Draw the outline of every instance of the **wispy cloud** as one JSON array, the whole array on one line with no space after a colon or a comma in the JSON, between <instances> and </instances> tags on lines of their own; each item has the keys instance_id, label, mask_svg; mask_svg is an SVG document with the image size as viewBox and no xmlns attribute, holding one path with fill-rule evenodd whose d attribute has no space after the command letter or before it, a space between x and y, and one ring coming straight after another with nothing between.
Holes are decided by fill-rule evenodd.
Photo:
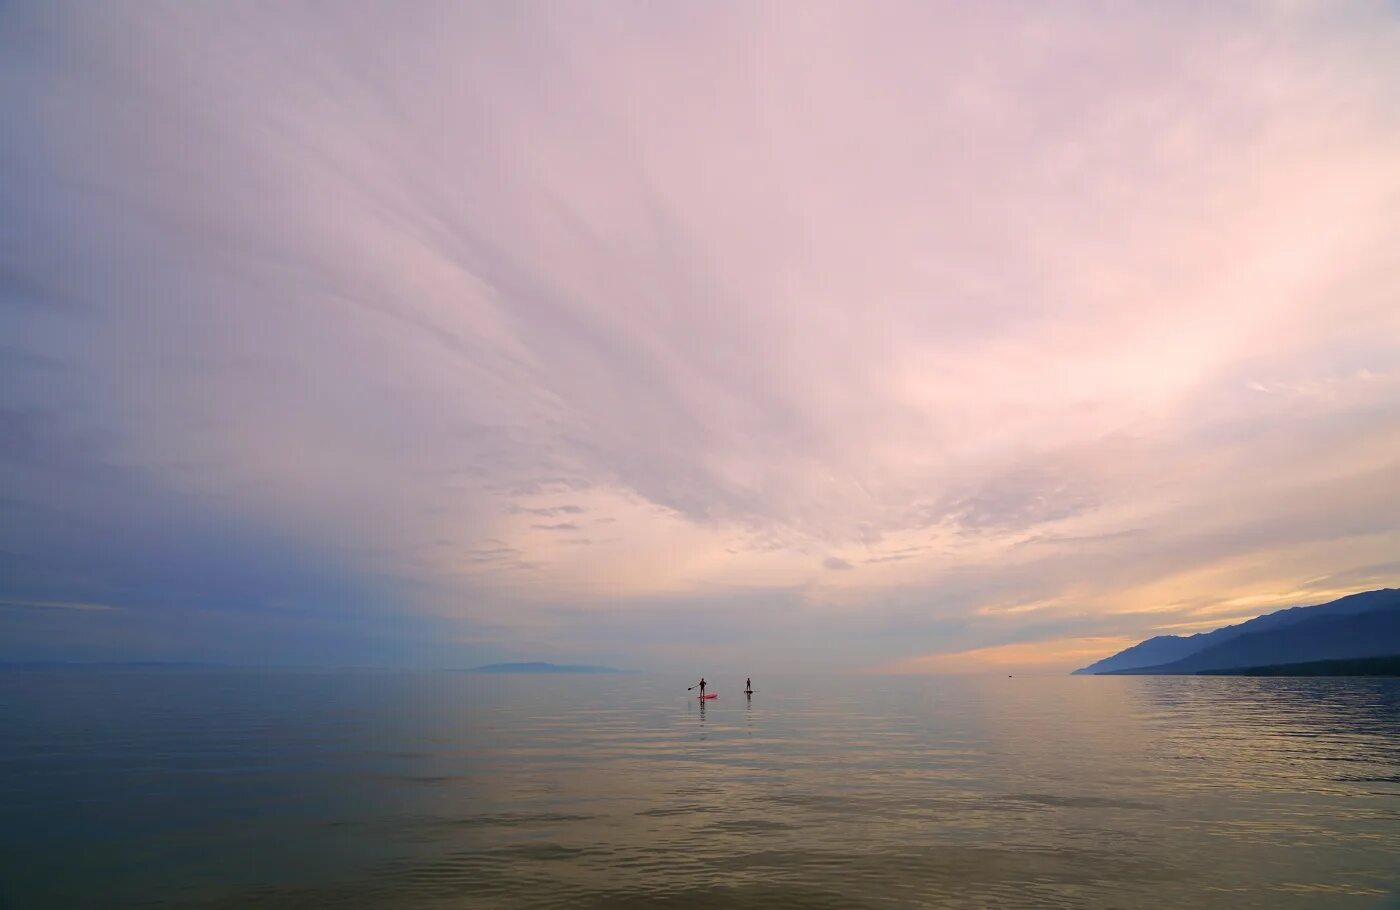
<instances>
[{"instance_id":1,"label":"wispy cloud","mask_svg":"<svg viewBox=\"0 0 1400 910\"><path fill-rule=\"evenodd\" d=\"M313 6L13 5L0 32L0 223L25 226L0 253L0 575L14 594L53 590L52 601L141 603L143 647L195 651L244 624L249 649L272 645L252 630L288 609L308 624L276 641L318 655L345 648L349 628L498 649L598 647L598 663L739 642L831 666L890 666L956 651L961 665L1067 661L1079 641L1119 641L1224 610L1315 600L1347 587L1395 583L1400 536L1400 314L1393 245L1400 228L1400 23L1384 5L1055 6L890 4L878 18L848 5L711 4L697 17L661 2L573 8L528 2L404 11L347 2L330 22ZM24 648L62 648L69 628L30 621ZM764 606L804 629L801 645L757 620ZM703 632L670 621L701 602L711 613Z\"/></svg>"},{"instance_id":2,"label":"wispy cloud","mask_svg":"<svg viewBox=\"0 0 1400 910\"><path fill-rule=\"evenodd\" d=\"M0 608L38 609L43 610L53 609L86 612L102 612L120 609L111 605L92 602L80 602L4 599L0 599Z\"/></svg>"},{"instance_id":3,"label":"wispy cloud","mask_svg":"<svg viewBox=\"0 0 1400 910\"><path fill-rule=\"evenodd\" d=\"M546 507L529 507L513 505L511 511L543 517L556 517L566 515L577 515L582 514L586 511L579 506L569 505Z\"/></svg>"}]
</instances>

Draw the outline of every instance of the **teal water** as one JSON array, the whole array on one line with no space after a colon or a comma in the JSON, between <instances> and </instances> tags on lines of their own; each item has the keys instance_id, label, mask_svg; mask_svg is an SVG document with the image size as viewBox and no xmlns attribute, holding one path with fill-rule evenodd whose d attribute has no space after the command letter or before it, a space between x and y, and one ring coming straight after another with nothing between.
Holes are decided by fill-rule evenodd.
<instances>
[{"instance_id":1,"label":"teal water","mask_svg":"<svg viewBox=\"0 0 1400 910\"><path fill-rule=\"evenodd\" d=\"M572 677L479 676L461 673L33 670L0 672L0 907L397 907L991 907L1400 908L1400 680L1157 677L756 679L753 699L741 695L742 679L713 681L721 697L703 707L684 691L688 681L636 675Z\"/></svg>"}]
</instances>

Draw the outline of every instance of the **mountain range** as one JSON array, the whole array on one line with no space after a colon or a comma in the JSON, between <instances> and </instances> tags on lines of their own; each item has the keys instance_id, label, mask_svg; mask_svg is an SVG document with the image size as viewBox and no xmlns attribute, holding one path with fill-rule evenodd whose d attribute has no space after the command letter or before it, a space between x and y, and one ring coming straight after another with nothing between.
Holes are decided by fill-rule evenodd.
<instances>
[{"instance_id":1,"label":"mountain range","mask_svg":"<svg viewBox=\"0 0 1400 910\"><path fill-rule=\"evenodd\" d=\"M1185 674L1324 661L1400 655L1400 589L1383 589L1350 595L1328 603L1284 609L1239 624L1196 635L1154 637L1079 670L1075 674L1107 675L1126 674Z\"/></svg>"}]
</instances>

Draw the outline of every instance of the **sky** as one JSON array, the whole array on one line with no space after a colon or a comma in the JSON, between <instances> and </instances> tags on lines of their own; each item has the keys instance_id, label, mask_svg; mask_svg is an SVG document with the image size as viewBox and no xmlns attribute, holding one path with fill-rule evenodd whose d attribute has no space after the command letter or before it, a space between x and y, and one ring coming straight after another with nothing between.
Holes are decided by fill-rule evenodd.
<instances>
[{"instance_id":1,"label":"sky","mask_svg":"<svg viewBox=\"0 0 1400 910\"><path fill-rule=\"evenodd\" d=\"M113 1L0 5L0 660L138 660L453 667L513 659L718 673L791 672L1065 672L1154 634L1189 634L1277 609L1400 582L1400 7L1380 2L1097 4L876 2L161 3Z\"/></svg>"}]
</instances>

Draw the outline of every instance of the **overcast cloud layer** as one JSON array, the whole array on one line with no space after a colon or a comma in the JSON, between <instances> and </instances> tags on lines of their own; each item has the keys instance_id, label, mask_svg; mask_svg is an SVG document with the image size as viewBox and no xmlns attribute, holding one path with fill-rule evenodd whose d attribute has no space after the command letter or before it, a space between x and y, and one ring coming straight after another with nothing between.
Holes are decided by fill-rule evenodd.
<instances>
[{"instance_id":1,"label":"overcast cloud layer","mask_svg":"<svg viewBox=\"0 0 1400 910\"><path fill-rule=\"evenodd\" d=\"M1400 581L1400 18L1384 3L1175 4L453 3L40 3L0 8L0 657L460 665L510 658L733 670L813 667L937 672L1002 668L1068 670L1155 632L1186 631Z\"/></svg>"}]
</instances>

